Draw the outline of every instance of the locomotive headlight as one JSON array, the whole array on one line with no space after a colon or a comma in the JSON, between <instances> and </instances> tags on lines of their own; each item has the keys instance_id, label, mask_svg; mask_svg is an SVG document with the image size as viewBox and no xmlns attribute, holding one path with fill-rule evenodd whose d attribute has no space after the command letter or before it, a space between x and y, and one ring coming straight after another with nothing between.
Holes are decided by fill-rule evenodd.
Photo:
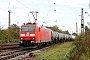
<instances>
[{"instance_id":1,"label":"locomotive headlight","mask_svg":"<svg viewBox=\"0 0 90 60\"><path fill-rule=\"evenodd\" d=\"M31 41L31 43L34 43L34 41Z\"/></svg>"},{"instance_id":2,"label":"locomotive headlight","mask_svg":"<svg viewBox=\"0 0 90 60\"><path fill-rule=\"evenodd\" d=\"M25 36L25 34L21 34L20 36Z\"/></svg>"},{"instance_id":3,"label":"locomotive headlight","mask_svg":"<svg viewBox=\"0 0 90 60\"><path fill-rule=\"evenodd\" d=\"M20 39L23 40L23 38Z\"/></svg>"},{"instance_id":4,"label":"locomotive headlight","mask_svg":"<svg viewBox=\"0 0 90 60\"><path fill-rule=\"evenodd\" d=\"M30 36L35 36L35 34L30 34Z\"/></svg>"},{"instance_id":5,"label":"locomotive headlight","mask_svg":"<svg viewBox=\"0 0 90 60\"><path fill-rule=\"evenodd\" d=\"M22 43L22 41L19 42Z\"/></svg>"},{"instance_id":6,"label":"locomotive headlight","mask_svg":"<svg viewBox=\"0 0 90 60\"><path fill-rule=\"evenodd\" d=\"M34 41L34 38L33 39Z\"/></svg>"}]
</instances>

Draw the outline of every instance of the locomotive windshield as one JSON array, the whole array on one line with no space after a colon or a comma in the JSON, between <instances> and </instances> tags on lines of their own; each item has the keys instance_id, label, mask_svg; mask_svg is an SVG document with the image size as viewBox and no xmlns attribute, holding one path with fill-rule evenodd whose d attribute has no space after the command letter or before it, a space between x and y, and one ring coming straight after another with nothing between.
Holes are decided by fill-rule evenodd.
<instances>
[{"instance_id":1,"label":"locomotive windshield","mask_svg":"<svg viewBox=\"0 0 90 60\"><path fill-rule=\"evenodd\" d=\"M21 31L24 32L34 32L35 30L35 26L22 26L22 27Z\"/></svg>"}]
</instances>

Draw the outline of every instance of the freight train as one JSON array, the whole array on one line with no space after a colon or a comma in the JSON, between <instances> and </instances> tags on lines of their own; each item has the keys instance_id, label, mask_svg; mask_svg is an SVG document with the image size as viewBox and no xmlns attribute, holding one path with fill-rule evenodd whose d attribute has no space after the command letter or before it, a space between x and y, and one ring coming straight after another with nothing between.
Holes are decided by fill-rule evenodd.
<instances>
[{"instance_id":1,"label":"freight train","mask_svg":"<svg viewBox=\"0 0 90 60\"><path fill-rule=\"evenodd\" d=\"M23 47L33 47L34 46L39 47L43 45L47 45L53 43L63 42L73 40L76 38L71 35L67 34L59 33L55 31L51 31L53 30L47 28L43 26L40 26L40 25L36 23L31 24L27 24L23 23L25 24L21 25L20 34L20 46Z\"/></svg>"}]
</instances>

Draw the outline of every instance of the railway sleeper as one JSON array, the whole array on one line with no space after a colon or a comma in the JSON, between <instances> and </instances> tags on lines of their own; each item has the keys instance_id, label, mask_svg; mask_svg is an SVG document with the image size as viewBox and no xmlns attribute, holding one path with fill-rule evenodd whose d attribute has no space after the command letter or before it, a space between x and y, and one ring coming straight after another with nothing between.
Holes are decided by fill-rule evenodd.
<instances>
[{"instance_id":1,"label":"railway sleeper","mask_svg":"<svg viewBox=\"0 0 90 60\"><path fill-rule=\"evenodd\" d=\"M28 53L24 51L24 52L15 53L10 55L0 57L0 60L5 60L13 58L20 55L25 55L23 54Z\"/></svg>"}]
</instances>

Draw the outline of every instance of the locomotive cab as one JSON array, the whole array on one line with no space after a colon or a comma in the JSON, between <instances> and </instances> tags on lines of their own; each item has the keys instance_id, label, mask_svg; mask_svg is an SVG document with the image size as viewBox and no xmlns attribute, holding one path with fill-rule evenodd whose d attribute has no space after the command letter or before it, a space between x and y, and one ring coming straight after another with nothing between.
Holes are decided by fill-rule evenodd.
<instances>
[{"instance_id":1,"label":"locomotive cab","mask_svg":"<svg viewBox=\"0 0 90 60\"><path fill-rule=\"evenodd\" d=\"M20 35L20 46L28 47L33 46L37 46L42 44L46 44L46 43L51 41L51 31L50 30L43 27L37 24L25 24L21 26Z\"/></svg>"},{"instance_id":2,"label":"locomotive cab","mask_svg":"<svg viewBox=\"0 0 90 60\"><path fill-rule=\"evenodd\" d=\"M25 26L25 24L21 26L20 35L20 46L34 46L36 42L36 35L35 37L36 33L36 24L32 24L28 25L26 24Z\"/></svg>"}]
</instances>

